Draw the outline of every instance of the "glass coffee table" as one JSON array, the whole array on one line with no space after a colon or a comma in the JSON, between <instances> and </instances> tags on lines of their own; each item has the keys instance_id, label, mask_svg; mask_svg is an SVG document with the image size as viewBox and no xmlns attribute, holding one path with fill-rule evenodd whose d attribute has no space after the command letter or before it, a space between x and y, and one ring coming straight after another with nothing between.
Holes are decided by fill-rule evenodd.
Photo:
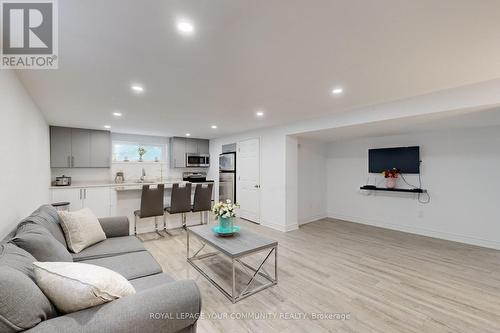
<instances>
[{"instance_id":1,"label":"glass coffee table","mask_svg":"<svg viewBox=\"0 0 500 333\"><path fill-rule=\"evenodd\" d=\"M267 288L277 284L278 280L277 274L278 266L278 242L259 235L244 229L241 230L233 236L229 237L222 237L215 234L211 229L214 225L202 225L187 228L187 261L230 300L235 303L243 299ZM231 261L231 265L232 275L230 280L231 290L227 291L208 274L203 268L196 264L196 262L217 255L223 255ZM241 291L237 291L236 270L237 264L241 267L248 280ZM251 265L244 261L244 258L263 252L265 256L256 267ZM190 239L193 235L198 238L202 245L199 249L190 254ZM272 264L272 257L274 257L274 271L272 276L264 269L264 265L270 260ZM254 286L257 276L264 278L266 283L258 286ZM216 251L199 254L208 246Z\"/></svg>"}]
</instances>

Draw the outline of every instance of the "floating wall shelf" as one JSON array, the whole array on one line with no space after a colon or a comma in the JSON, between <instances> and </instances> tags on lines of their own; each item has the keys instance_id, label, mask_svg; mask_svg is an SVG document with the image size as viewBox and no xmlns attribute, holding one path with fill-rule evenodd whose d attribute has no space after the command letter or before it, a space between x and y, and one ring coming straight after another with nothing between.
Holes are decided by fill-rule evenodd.
<instances>
[{"instance_id":1,"label":"floating wall shelf","mask_svg":"<svg viewBox=\"0 0 500 333\"><path fill-rule=\"evenodd\" d=\"M416 193L425 193L428 192L424 189L416 188L411 189L397 188L392 188L394 189L388 188L374 187L372 186L366 185L359 188L362 190L380 191L397 192Z\"/></svg>"}]
</instances>

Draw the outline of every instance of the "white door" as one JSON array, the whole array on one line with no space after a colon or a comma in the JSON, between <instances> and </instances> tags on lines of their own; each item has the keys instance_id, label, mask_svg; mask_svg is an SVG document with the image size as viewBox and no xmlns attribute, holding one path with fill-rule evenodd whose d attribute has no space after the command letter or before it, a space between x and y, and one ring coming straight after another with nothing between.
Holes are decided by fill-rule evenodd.
<instances>
[{"instance_id":1,"label":"white door","mask_svg":"<svg viewBox=\"0 0 500 333\"><path fill-rule=\"evenodd\" d=\"M77 188L57 188L52 190L52 203L63 202L70 202L70 208L69 206L70 211L74 211L78 210L82 208L82 203L83 197L82 193L83 189Z\"/></svg>"},{"instance_id":2,"label":"white door","mask_svg":"<svg viewBox=\"0 0 500 333\"><path fill-rule=\"evenodd\" d=\"M96 187L94 188L88 188L84 189L84 195L83 206L92 210L93 213L98 217L109 217L111 213L111 205L110 188L106 187Z\"/></svg>"},{"instance_id":3,"label":"white door","mask_svg":"<svg viewBox=\"0 0 500 333\"><path fill-rule=\"evenodd\" d=\"M241 141L238 144L237 161L236 165L237 181L236 199L240 205L239 216L245 219L258 223L260 223L260 140L258 138Z\"/></svg>"}]
</instances>

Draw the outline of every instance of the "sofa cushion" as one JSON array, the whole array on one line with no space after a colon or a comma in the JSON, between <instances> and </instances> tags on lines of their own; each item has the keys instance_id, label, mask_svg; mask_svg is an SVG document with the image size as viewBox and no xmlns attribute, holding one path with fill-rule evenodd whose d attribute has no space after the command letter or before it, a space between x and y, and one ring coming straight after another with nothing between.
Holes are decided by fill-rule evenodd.
<instances>
[{"instance_id":1,"label":"sofa cushion","mask_svg":"<svg viewBox=\"0 0 500 333\"><path fill-rule=\"evenodd\" d=\"M58 316L55 308L44 294L35 283L26 275L19 271L3 265L0 269L0 332L17 332L25 330L35 326L42 321Z\"/></svg>"},{"instance_id":2,"label":"sofa cushion","mask_svg":"<svg viewBox=\"0 0 500 333\"><path fill-rule=\"evenodd\" d=\"M95 259L107 257L122 254L133 252L144 251L145 249L142 242L133 236L125 236L123 237L119 237L109 238L105 240L95 244L85 249L78 253L72 254L73 258L75 262L77 261Z\"/></svg>"},{"instance_id":3,"label":"sofa cushion","mask_svg":"<svg viewBox=\"0 0 500 333\"><path fill-rule=\"evenodd\" d=\"M84 208L80 210L72 212L60 211L58 213L61 218L61 224L69 249L74 253L78 253L90 246L106 239L106 236L97 218L89 208Z\"/></svg>"},{"instance_id":4,"label":"sofa cushion","mask_svg":"<svg viewBox=\"0 0 500 333\"><path fill-rule=\"evenodd\" d=\"M0 245L0 268L5 267L9 267L13 269L17 270L28 276L34 281L33 264L36 260L31 254L24 250L11 243L5 243Z\"/></svg>"},{"instance_id":5,"label":"sofa cushion","mask_svg":"<svg viewBox=\"0 0 500 333\"><path fill-rule=\"evenodd\" d=\"M148 251L141 251L140 252L136 252L119 255L110 257L80 261L80 262L104 267L112 270L122 275L129 280L151 275L161 273L162 269Z\"/></svg>"},{"instance_id":6,"label":"sofa cushion","mask_svg":"<svg viewBox=\"0 0 500 333\"><path fill-rule=\"evenodd\" d=\"M14 244L28 252L39 261L64 261L69 262L73 261L72 257L68 250L58 241L53 236L45 227L32 223L25 223L20 225L15 236L11 241Z\"/></svg>"},{"instance_id":7,"label":"sofa cushion","mask_svg":"<svg viewBox=\"0 0 500 333\"><path fill-rule=\"evenodd\" d=\"M98 266L81 263L53 262L34 262L34 270L37 284L40 288L62 313L69 313L106 303L125 296L135 294L135 289L123 276L111 270Z\"/></svg>"},{"instance_id":8,"label":"sofa cushion","mask_svg":"<svg viewBox=\"0 0 500 333\"><path fill-rule=\"evenodd\" d=\"M23 220L20 224L30 222L38 224L48 229L51 234L63 245L67 248L67 244L60 224L60 219L55 208L50 205L43 205L35 211L28 217Z\"/></svg>"},{"instance_id":9,"label":"sofa cushion","mask_svg":"<svg viewBox=\"0 0 500 333\"><path fill-rule=\"evenodd\" d=\"M133 285L137 292L143 291L152 288L156 287L163 284L170 283L175 281L173 278L168 275L164 273L159 273L161 274L157 274L130 280L130 283Z\"/></svg>"}]
</instances>

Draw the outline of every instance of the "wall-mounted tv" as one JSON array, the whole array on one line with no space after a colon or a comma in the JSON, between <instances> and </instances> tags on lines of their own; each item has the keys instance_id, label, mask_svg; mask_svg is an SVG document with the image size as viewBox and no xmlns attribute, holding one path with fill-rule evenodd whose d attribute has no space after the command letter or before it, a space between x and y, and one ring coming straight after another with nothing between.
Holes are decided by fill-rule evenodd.
<instances>
[{"instance_id":1,"label":"wall-mounted tv","mask_svg":"<svg viewBox=\"0 0 500 333\"><path fill-rule=\"evenodd\" d=\"M401 173L412 174L416 174L420 173L420 159L419 146L414 146L412 147L403 147L389 148L371 149L368 151L369 173L377 173L394 168L397 168Z\"/></svg>"}]
</instances>

